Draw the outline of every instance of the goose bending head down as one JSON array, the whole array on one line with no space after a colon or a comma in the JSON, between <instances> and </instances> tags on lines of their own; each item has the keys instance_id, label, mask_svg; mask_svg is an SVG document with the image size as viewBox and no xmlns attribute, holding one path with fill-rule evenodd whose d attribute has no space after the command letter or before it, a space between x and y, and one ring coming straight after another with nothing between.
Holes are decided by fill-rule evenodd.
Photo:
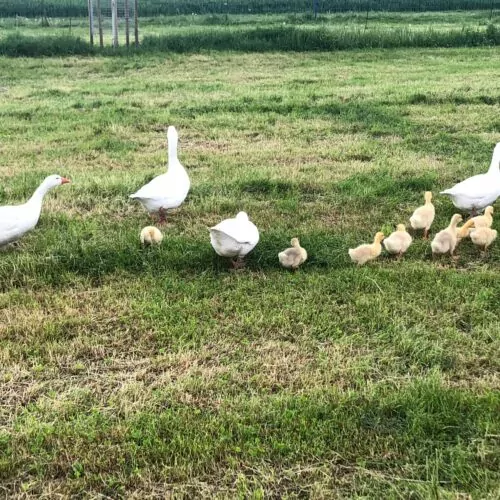
<instances>
[{"instance_id":1,"label":"goose bending head down","mask_svg":"<svg viewBox=\"0 0 500 500\"><path fill-rule=\"evenodd\" d=\"M29 231L35 228L40 217L44 196L53 188L70 182L67 178L57 175L51 175L44 179L44 180L35 191L31 198L25 204L10 206L0 206L0 247L18 240Z\"/></svg>"},{"instance_id":2,"label":"goose bending head down","mask_svg":"<svg viewBox=\"0 0 500 500\"><path fill-rule=\"evenodd\" d=\"M151 215L158 214L160 222L165 222L166 218L166 210L179 207L184 201L190 189L190 180L186 171L178 159L177 151L178 135L176 128L170 125L167 132L168 148L168 165L167 172L154 178L135 193L129 197L138 200Z\"/></svg>"},{"instance_id":3,"label":"goose bending head down","mask_svg":"<svg viewBox=\"0 0 500 500\"><path fill-rule=\"evenodd\" d=\"M473 176L440 193L449 196L455 206L461 210L469 212L473 215L482 210L486 207L493 204L500 195L500 143L497 143L494 149L490 166L487 173Z\"/></svg>"},{"instance_id":4,"label":"goose bending head down","mask_svg":"<svg viewBox=\"0 0 500 500\"><path fill-rule=\"evenodd\" d=\"M233 268L239 268L244 266L244 258L257 244L259 240L259 232L257 228L249 219L248 215L244 212L240 212L233 218L224 220L210 229L210 238L211 244L217 254L223 257L230 258Z\"/></svg>"}]
</instances>

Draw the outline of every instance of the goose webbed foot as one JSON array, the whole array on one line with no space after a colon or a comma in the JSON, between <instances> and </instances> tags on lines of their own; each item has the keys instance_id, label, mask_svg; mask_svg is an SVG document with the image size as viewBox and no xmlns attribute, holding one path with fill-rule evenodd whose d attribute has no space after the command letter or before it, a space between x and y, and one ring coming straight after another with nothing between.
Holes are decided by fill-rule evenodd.
<instances>
[{"instance_id":1,"label":"goose webbed foot","mask_svg":"<svg viewBox=\"0 0 500 500\"><path fill-rule=\"evenodd\" d=\"M161 225L166 223L166 214L165 210L166 209L160 208L158 212L159 219L158 222Z\"/></svg>"},{"instance_id":2,"label":"goose webbed foot","mask_svg":"<svg viewBox=\"0 0 500 500\"><path fill-rule=\"evenodd\" d=\"M245 261L241 258L235 258L237 259L232 259L231 262L232 269L236 270L241 269L245 267Z\"/></svg>"}]
</instances>

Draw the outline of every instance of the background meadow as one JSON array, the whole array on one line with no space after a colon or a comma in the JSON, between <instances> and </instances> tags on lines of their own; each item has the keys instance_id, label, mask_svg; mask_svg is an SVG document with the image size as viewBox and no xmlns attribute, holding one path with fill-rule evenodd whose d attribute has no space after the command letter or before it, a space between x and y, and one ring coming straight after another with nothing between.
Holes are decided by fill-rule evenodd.
<instances>
[{"instance_id":1,"label":"background meadow","mask_svg":"<svg viewBox=\"0 0 500 500\"><path fill-rule=\"evenodd\" d=\"M500 141L500 52L490 48L369 50L304 53L240 53L228 51L175 54L154 53L117 57L0 58L0 204L25 201L46 174L59 173L74 181L48 194L39 226L16 246L0 253L0 489L6 497L159 497L168 492L179 497L280 498L497 498L500 493L499 246L495 243L485 259L468 241L458 247L459 260L431 262L429 242L417 239L401 263L386 257L357 270L350 262L346 250L407 220L427 189L436 192L488 168L494 144ZM191 175L192 189L184 205L170 215L161 248L141 249L138 231L150 221L144 210L127 196L166 167L166 127L171 123L179 129L180 159ZM208 227L245 209L261 231L261 241L249 257L247 270L232 273L209 245ZM277 253L297 235L311 258L295 275L279 268ZM455 209L447 198L435 196L437 215L431 234L446 226Z\"/></svg>"}]
</instances>

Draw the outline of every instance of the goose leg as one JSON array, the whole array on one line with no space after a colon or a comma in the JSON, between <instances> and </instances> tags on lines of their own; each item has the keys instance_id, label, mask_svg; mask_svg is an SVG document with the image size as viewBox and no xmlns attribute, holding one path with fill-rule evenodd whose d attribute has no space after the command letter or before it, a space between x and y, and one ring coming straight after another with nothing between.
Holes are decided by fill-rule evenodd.
<instances>
[{"instance_id":1,"label":"goose leg","mask_svg":"<svg viewBox=\"0 0 500 500\"><path fill-rule=\"evenodd\" d=\"M162 208L160 208L158 212L159 216L159 224L167 223L166 222L166 214L164 209Z\"/></svg>"},{"instance_id":2,"label":"goose leg","mask_svg":"<svg viewBox=\"0 0 500 500\"><path fill-rule=\"evenodd\" d=\"M245 265L243 258L239 257L235 258L237 259L232 259L231 262L232 268L236 270L236 269L240 269L244 267Z\"/></svg>"},{"instance_id":3,"label":"goose leg","mask_svg":"<svg viewBox=\"0 0 500 500\"><path fill-rule=\"evenodd\" d=\"M425 227L424 232L423 238L427 240L428 238L428 233L429 229L427 227L426 229Z\"/></svg>"}]
</instances>

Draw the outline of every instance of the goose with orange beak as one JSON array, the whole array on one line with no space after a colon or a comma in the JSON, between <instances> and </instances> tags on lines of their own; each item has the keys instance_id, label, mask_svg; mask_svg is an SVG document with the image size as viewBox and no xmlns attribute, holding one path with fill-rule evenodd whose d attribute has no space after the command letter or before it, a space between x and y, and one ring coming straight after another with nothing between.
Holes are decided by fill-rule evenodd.
<instances>
[{"instance_id":1,"label":"goose with orange beak","mask_svg":"<svg viewBox=\"0 0 500 500\"><path fill-rule=\"evenodd\" d=\"M25 203L20 205L6 206L0 206L0 247L16 241L22 237L28 232L35 228L40 217L44 197L50 190L56 187L71 182L67 178L57 175L51 175L46 178L35 191L29 200Z\"/></svg>"}]
</instances>

